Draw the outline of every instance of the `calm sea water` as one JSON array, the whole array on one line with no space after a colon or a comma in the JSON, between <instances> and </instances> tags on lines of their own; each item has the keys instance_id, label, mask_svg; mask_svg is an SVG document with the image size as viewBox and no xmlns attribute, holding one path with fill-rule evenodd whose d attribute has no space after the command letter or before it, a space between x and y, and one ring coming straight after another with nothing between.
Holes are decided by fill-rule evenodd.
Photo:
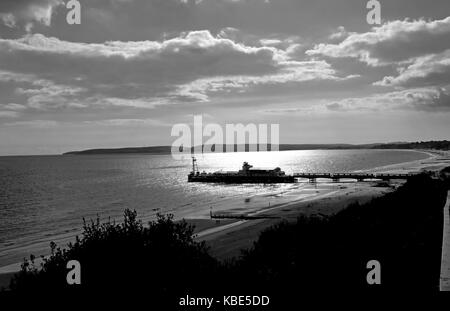
<instances>
[{"instance_id":1,"label":"calm sea water","mask_svg":"<svg viewBox=\"0 0 450 311\"><path fill-rule=\"evenodd\" d=\"M190 161L175 160L169 155L140 155L44 156L16 157L0 157L0 266L15 262L39 243L47 245L55 237L73 236L81 227L83 218L95 218L98 214L102 217L121 218L125 207L137 210L139 215L145 219L153 219L157 212L173 213L176 218L187 217L206 217L211 206L218 210L224 210L242 201L242 209L257 208L250 203L250 197L257 195L275 195L287 192L299 185L223 185L187 183L187 175L192 167ZM427 154L412 151L390 150L320 150L316 151L297 151L246 153L209 154L198 158L199 169L209 171L222 170L238 170L244 160L257 167L281 167L287 174L303 171L320 171L341 172L367 169L397 163L428 158Z\"/></svg>"}]
</instances>

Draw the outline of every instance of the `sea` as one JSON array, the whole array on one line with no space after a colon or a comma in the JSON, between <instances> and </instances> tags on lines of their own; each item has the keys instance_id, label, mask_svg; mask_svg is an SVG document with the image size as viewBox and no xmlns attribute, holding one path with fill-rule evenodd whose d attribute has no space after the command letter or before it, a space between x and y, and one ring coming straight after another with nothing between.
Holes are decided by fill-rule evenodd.
<instances>
[{"instance_id":1,"label":"sea","mask_svg":"<svg viewBox=\"0 0 450 311\"><path fill-rule=\"evenodd\" d=\"M301 184L256 185L252 184L234 185L187 183L187 176L193 167L190 159L176 160L170 155L133 154L121 155L84 155L22 156L0 157L0 267L19 262L31 252L39 252L52 241L68 241L81 231L83 219L89 220L97 218L118 220L122 218L125 208L136 210L140 219L150 221L156 218L157 213L173 214L175 219L188 218L208 218L211 210L225 212L231 209L247 212L258 209L261 205L282 200L289 192L299 188ZM299 151L229 153L198 155L197 160L199 170L208 172L222 170L227 171L240 169L245 160L255 167L266 168L279 167L288 174L296 172L346 172L357 171L428 158L428 153L406 150L304 150Z\"/></svg>"}]
</instances>

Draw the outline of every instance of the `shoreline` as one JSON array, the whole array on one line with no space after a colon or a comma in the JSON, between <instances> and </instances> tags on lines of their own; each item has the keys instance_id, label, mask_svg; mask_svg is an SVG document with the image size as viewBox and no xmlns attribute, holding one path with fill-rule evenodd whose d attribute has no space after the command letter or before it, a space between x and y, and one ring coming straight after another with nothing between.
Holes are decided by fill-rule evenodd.
<instances>
[{"instance_id":1,"label":"shoreline","mask_svg":"<svg viewBox=\"0 0 450 311\"><path fill-rule=\"evenodd\" d=\"M184 218L188 223L196 226L195 234L197 240L206 242L211 248L212 255L220 259L228 259L238 255L240 250L251 246L261 231L283 220L292 221L301 215L331 215L346 207L353 202L361 203L383 195L394 190L399 184L394 182L392 187L377 187L377 182L366 182L362 183L350 182L320 182L314 185L301 183L303 187L291 190L286 201L270 206L260 208L244 215L263 217L255 220L237 220L223 219L217 220L206 218ZM424 170L431 167L441 167L450 166L449 151L416 150L414 151L428 154L429 158L372 168L360 171L369 171L383 172L402 171L415 169ZM0 287L7 286L12 276L20 270L21 262L17 262L0 267ZM447 157L446 161L439 161L443 157Z\"/></svg>"},{"instance_id":2,"label":"shoreline","mask_svg":"<svg viewBox=\"0 0 450 311\"><path fill-rule=\"evenodd\" d=\"M405 173L406 170L409 171L416 169L419 171L427 168L423 164L424 161L433 161L443 156L450 156L450 154L443 154L444 151L420 150L410 150L412 151L420 153L428 154L428 158L398 163L381 166L368 169L353 171L356 172L365 172L369 171L385 173Z\"/></svg>"}]
</instances>

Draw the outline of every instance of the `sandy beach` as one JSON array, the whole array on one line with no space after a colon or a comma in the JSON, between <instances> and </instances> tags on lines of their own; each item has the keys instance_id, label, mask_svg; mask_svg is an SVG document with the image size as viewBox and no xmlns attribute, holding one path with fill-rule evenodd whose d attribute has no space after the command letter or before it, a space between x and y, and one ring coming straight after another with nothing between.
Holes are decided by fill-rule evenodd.
<instances>
[{"instance_id":1,"label":"sandy beach","mask_svg":"<svg viewBox=\"0 0 450 311\"><path fill-rule=\"evenodd\" d=\"M226 212L233 217L245 216L245 219L210 219L209 215L193 216L185 220L190 224L195 225L195 233L197 241L205 241L210 248L211 254L221 260L226 260L240 255L241 250L249 248L258 237L261 231L281 221L295 221L301 215L329 216L356 202L362 204L372 199L393 191L405 181L392 181L389 185L383 182L375 181L358 182L352 181L331 182L327 180L320 180L315 184L300 181L290 192L281 194L281 198L276 199L259 195L251 199L261 207L248 213L242 206L236 206ZM381 173L400 173L417 172L425 170L436 171L450 165L450 154L446 151L423 151L431 156L427 159L374 168L367 171ZM20 268L20 263L0 267L0 288L9 284L10 279Z\"/></svg>"}]
</instances>

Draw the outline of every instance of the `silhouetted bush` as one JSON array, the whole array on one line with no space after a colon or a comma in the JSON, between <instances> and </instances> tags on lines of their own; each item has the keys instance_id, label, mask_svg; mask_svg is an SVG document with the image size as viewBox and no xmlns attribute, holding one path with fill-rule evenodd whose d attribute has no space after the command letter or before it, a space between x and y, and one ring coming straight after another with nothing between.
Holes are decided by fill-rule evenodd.
<instances>
[{"instance_id":1,"label":"silhouetted bush","mask_svg":"<svg viewBox=\"0 0 450 311\"><path fill-rule=\"evenodd\" d=\"M242 260L236 263L240 274L246 274L245 279L255 280L259 287L285 292L295 287L295 291L321 291L329 289L335 291L368 289L402 291L438 291L440 271L443 219L442 209L445 203L447 194L442 182L420 174L392 193L375 199L365 205L353 204L330 218L300 217L295 224L283 223L264 231L251 250L244 252ZM381 263L382 285L368 286L366 279L368 261L375 259Z\"/></svg>"},{"instance_id":2,"label":"silhouetted bush","mask_svg":"<svg viewBox=\"0 0 450 311\"><path fill-rule=\"evenodd\" d=\"M35 266L33 258L24 262L21 272L13 279L10 288L15 291L29 292L44 291L48 293L65 291L96 292L114 293L116 292L143 293L160 300L183 294L187 288L204 287L210 280L217 268L217 261L208 255L205 244L194 241L192 236L194 228L185 222L174 222L172 215L165 216L159 215L157 221L150 222L148 228L136 219L136 212L127 209L124 214L124 222L119 224L110 221L103 223L98 219L89 223L84 222L84 230L81 238L77 237L75 243L69 244L67 249L59 249L53 242L51 256L44 261L40 268ZM81 265L81 285L69 286L66 281L66 276L68 272L66 265L69 260L78 260Z\"/></svg>"},{"instance_id":3,"label":"silhouetted bush","mask_svg":"<svg viewBox=\"0 0 450 311\"><path fill-rule=\"evenodd\" d=\"M439 176L440 174L440 177L444 182L448 190L449 188L450 190L450 166L441 170Z\"/></svg>"}]
</instances>

